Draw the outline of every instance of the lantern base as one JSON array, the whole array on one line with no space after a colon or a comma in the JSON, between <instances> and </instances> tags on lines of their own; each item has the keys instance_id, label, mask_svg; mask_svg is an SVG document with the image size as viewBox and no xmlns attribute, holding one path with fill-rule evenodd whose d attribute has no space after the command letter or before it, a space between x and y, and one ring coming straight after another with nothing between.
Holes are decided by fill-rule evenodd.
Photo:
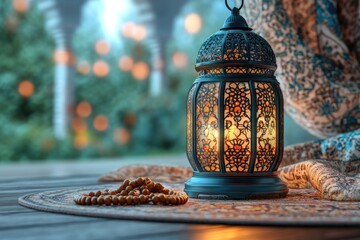
<instances>
[{"instance_id":1,"label":"lantern base","mask_svg":"<svg viewBox=\"0 0 360 240\"><path fill-rule=\"evenodd\" d=\"M253 199L276 198L281 198L286 196L288 192L288 189L285 183L280 180L276 173L258 173L246 174L216 173L194 172L193 177L185 183L185 191L190 198L224 200L239 199Z\"/></svg>"}]
</instances>

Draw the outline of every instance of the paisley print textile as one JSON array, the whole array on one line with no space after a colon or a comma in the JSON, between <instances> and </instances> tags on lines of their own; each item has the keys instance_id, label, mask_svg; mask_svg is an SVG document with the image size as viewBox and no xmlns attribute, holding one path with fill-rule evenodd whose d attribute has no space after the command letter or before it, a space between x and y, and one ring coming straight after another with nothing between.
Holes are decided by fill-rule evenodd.
<instances>
[{"instance_id":1,"label":"paisley print textile","mask_svg":"<svg viewBox=\"0 0 360 240\"><path fill-rule=\"evenodd\" d=\"M285 109L292 118L311 133L321 138L331 137L340 133L356 130L360 127L360 67L359 63L360 49L360 15L360 8L359 1L333 0L256 0L246 1L242 13L248 21L249 25L269 42L273 48L277 57L277 77L281 84L285 101Z\"/></svg>"}]
</instances>

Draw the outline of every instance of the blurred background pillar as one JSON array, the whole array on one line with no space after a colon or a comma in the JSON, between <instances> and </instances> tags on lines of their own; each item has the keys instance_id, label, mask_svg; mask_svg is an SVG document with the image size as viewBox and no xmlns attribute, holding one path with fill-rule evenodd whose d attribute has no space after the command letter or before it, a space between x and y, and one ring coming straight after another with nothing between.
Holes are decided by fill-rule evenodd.
<instances>
[{"instance_id":1,"label":"blurred background pillar","mask_svg":"<svg viewBox=\"0 0 360 240\"><path fill-rule=\"evenodd\" d=\"M46 28L53 37L55 42L56 48L54 51L55 73L54 94L54 113L53 117L54 133L57 139L63 139L68 135L71 116L71 110L73 107L73 66L76 60L71 50L71 43L73 35L80 21L80 10L84 1L80 0L44 0L42 1L38 1L38 7L45 13L46 19Z\"/></svg>"},{"instance_id":2,"label":"blurred background pillar","mask_svg":"<svg viewBox=\"0 0 360 240\"><path fill-rule=\"evenodd\" d=\"M148 33L148 42L152 57L151 63L152 65L152 72L150 77L149 92L151 96L157 96L161 94L163 90L167 88L167 83L165 74L166 70L166 64L164 60L165 51L165 47L170 39L174 21L181 9L187 2L187 0L173 0L169 1L159 0L133 0L137 7L141 22L150 30Z\"/></svg>"}]
</instances>

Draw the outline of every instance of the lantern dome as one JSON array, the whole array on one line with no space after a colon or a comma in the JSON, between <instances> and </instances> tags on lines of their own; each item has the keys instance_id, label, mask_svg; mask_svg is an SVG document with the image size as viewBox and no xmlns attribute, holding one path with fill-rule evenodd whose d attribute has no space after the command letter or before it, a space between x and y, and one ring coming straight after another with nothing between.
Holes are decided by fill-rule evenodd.
<instances>
[{"instance_id":1,"label":"lantern dome","mask_svg":"<svg viewBox=\"0 0 360 240\"><path fill-rule=\"evenodd\" d=\"M264 38L253 32L251 28L249 28L244 18L234 11L231 16L226 20L223 27L217 32L209 37L202 45L198 53L196 61L196 69L201 75L209 73L216 73L216 68L219 69L217 73L233 73L233 67L240 67L241 71L236 73L249 73L268 76L273 76L276 69L277 68L275 55L269 43ZM226 64L225 72L221 70ZM212 71L207 70L212 69Z\"/></svg>"},{"instance_id":2,"label":"lantern dome","mask_svg":"<svg viewBox=\"0 0 360 240\"><path fill-rule=\"evenodd\" d=\"M285 197L288 191L287 186L277 177L277 170L282 159L283 151L283 97L279 84L274 75L277 66L275 55L271 47L264 38L253 32L239 12L240 8L230 8L225 0L226 5L232 12L220 30L209 37L201 46L196 61L196 69L199 75L189 90L187 101L187 154L189 162L194 171L193 177L185 183L185 190L191 198L215 198L232 199Z\"/></svg>"}]
</instances>

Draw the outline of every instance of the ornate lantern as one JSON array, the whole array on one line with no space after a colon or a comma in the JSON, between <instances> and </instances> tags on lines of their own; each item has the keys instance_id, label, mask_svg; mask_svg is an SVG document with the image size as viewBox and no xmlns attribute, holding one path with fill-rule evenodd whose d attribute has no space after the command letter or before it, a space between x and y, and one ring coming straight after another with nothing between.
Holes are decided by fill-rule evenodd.
<instances>
[{"instance_id":1,"label":"ornate lantern","mask_svg":"<svg viewBox=\"0 0 360 240\"><path fill-rule=\"evenodd\" d=\"M196 66L199 76L193 84L188 94L187 105L187 156L194 171L193 176L185 185L185 190L189 197L198 198L242 199L257 198L273 198L286 196L288 190L286 186L278 177L276 172L282 159L283 151L283 100L281 90L274 74L277 67L274 53L270 45L261 37L253 32L239 12L242 7L231 9L225 0L226 6L232 13L220 30L211 36L204 42L199 51L196 62Z\"/></svg>"}]
</instances>

